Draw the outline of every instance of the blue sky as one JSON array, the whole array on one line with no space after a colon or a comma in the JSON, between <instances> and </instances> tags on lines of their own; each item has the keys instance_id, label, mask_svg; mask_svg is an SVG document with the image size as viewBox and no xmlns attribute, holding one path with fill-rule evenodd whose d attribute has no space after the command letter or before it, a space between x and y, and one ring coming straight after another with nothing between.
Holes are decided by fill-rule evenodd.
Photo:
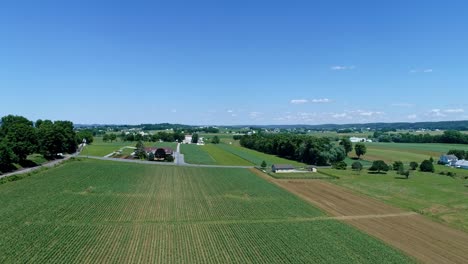
<instances>
[{"instance_id":1,"label":"blue sky","mask_svg":"<svg viewBox=\"0 0 468 264\"><path fill-rule=\"evenodd\" d=\"M468 120L468 1L184 1L26 1L2 1L0 12L0 115L19 114L34 120L40 118L71 120L76 123L109 123L130 124L167 122L205 125L212 124L304 124L455 120Z\"/></svg>"}]
</instances>

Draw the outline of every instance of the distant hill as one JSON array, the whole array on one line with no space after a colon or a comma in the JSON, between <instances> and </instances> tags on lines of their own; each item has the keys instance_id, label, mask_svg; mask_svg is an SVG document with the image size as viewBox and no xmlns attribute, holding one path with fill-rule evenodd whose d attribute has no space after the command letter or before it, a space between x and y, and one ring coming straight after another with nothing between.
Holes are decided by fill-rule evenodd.
<instances>
[{"instance_id":1,"label":"distant hill","mask_svg":"<svg viewBox=\"0 0 468 264\"><path fill-rule=\"evenodd\" d=\"M433 130L437 129L444 130L457 130L464 131L468 130L468 120L462 121L449 121L427 122L418 122L412 123L406 122L384 123L373 123L351 124L331 124L309 125L304 124L286 125L246 125L224 126L215 126L213 127L232 128L243 128L248 127L270 129L296 129L319 130L330 130L353 129L361 130L361 129L382 130L413 130L426 129ZM169 129L188 130L207 126L188 125L178 124L163 123L161 124L144 124L136 125L94 124L90 125L82 124L75 124L75 127L80 128L88 127L124 128L140 128L144 130L162 130Z\"/></svg>"},{"instance_id":2,"label":"distant hill","mask_svg":"<svg viewBox=\"0 0 468 264\"><path fill-rule=\"evenodd\" d=\"M407 122L385 123L373 123L351 124L332 124L310 125L301 124L293 125L267 125L251 126L251 127L272 129L276 128L283 129L295 129L302 128L310 130L329 130L352 129L365 129L369 128L372 130L379 130L386 129L391 130L395 129L400 130L409 130L428 129L432 130L436 129L445 130L468 130L468 120L463 121L450 121L428 122L419 122L411 123ZM235 126L238 127L246 127L244 126Z\"/></svg>"}]
</instances>

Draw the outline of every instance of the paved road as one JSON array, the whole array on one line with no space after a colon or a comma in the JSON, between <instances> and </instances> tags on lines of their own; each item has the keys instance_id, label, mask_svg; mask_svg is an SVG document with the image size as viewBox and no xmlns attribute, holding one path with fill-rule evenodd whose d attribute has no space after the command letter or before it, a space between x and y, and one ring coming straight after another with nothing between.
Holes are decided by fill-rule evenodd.
<instances>
[{"instance_id":1,"label":"paved road","mask_svg":"<svg viewBox=\"0 0 468 264\"><path fill-rule=\"evenodd\" d=\"M61 163L62 162L67 160L71 158L71 157L75 157L78 155L78 151L77 153L70 155L64 155L66 156L62 159L60 159L52 161L46 163L35 167L27 168L17 171L0 175L0 179L2 178L20 174L23 174L35 171L40 169L44 167L48 167L49 168Z\"/></svg>"},{"instance_id":2,"label":"paved road","mask_svg":"<svg viewBox=\"0 0 468 264\"><path fill-rule=\"evenodd\" d=\"M131 159L133 160L127 159L114 158L106 157L88 156L84 155L80 155L77 157L79 157L102 160L111 161L123 162L130 163L146 164L153 165L174 166L196 167L213 168L243 168L241 169L250 168L255 168L252 166L236 166L214 165L210 165L192 164L182 163L184 164L159 162Z\"/></svg>"},{"instance_id":3,"label":"paved road","mask_svg":"<svg viewBox=\"0 0 468 264\"><path fill-rule=\"evenodd\" d=\"M181 154L180 151L180 143L178 143L177 146L176 152L174 154L175 160L174 158L174 163L177 165L190 165L186 163L185 164L184 155L185 154Z\"/></svg>"}]
</instances>

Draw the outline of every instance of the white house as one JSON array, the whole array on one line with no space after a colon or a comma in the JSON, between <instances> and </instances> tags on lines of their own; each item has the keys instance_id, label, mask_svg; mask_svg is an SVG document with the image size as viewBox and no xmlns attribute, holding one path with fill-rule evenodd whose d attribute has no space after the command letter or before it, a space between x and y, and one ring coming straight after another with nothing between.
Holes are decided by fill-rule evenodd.
<instances>
[{"instance_id":1,"label":"white house","mask_svg":"<svg viewBox=\"0 0 468 264\"><path fill-rule=\"evenodd\" d=\"M372 140L366 138L354 137L350 137L349 140L354 143L363 142L372 142Z\"/></svg>"},{"instance_id":2,"label":"white house","mask_svg":"<svg viewBox=\"0 0 468 264\"><path fill-rule=\"evenodd\" d=\"M454 166L457 168L466 169L468 169L468 160L458 160L455 164Z\"/></svg>"},{"instance_id":3,"label":"white house","mask_svg":"<svg viewBox=\"0 0 468 264\"><path fill-rule=\"evenodd\" d=\"M294 166L293 166L289 164L273 164L272 167L272 172L276 173L287 172L291 172L295 170Z\"/></svg>"},{"instance_id":4,"label":"white house","mask_svg":"<svg viewBox=\"0 0 468 264\"><path fill-rule=\"evenodd\" d=\"M456 162L458 162L458 158L454 155L441 155L438 162L440 164L448 165L451 166L455 166Z\"/></svg>"},{"instance_id":5,"label":"white house","mask_svg":"<svg viewBox=\"0 0 468 264\"><path fill-rule=\"evenodd\" d=\"M192 135L187 135L189 134L185 135L185 137L183 141L184 144L191 144L192 142Z\"/></svg>"}]
</instances>

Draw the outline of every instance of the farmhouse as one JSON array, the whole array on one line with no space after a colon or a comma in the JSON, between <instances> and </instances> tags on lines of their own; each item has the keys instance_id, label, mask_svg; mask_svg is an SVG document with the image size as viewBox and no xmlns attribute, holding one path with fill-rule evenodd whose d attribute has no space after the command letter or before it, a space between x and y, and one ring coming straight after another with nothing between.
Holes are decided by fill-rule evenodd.
<instances>
[{"instance_id":1,"label":"farmhouse","mask_svg":"<svg viewBox=\"0 0 468 264\"><path fill-rule=\"evenodd\" d=\"M438 162L440 164L446 165L455 166L455 165L458 160L458 158L454 155L441 155Z\"/></svg>"},{"instance_id":2,"label":"farmhouse","mask_svg":"<svg viewBox=\"0 0 468 264\"><path fill-rule=\"evenodd\" d=\"M349 138L351 142L355 143L362 142L372 142L372 140L365 138L355 137L351 137Z\"/></svg>"},{"instance_id":3,"label":"farmhouse","mask_svg":"<svg viewBox=\"0 0 468 264\"><path fill-rule=\"evenodd\" d=\"M277 173L286 172L290 172L294 171L295 168L292 165L288 164L273 164L272 167L272 172Z\"/></svg>"},{"instance_id":4,"label":"farmhouse","mask_svg":"<svg viewBox=\"0 0 468 264\"><path fill-rule=\"evenodd\" d=\"M159 148L160 149L164 150L166 156L173 155L173 151L174 152L172 148L166 147L150 147L148 148L149 147L145 148L145 150L147 154L151 153L156 154L156 152Z\"/></svg>"},{"instance_id":5,"label":"farmhouse","mask_svg":"<svg viewBox=\"0 0 468 264\"><path fill-rule=\"evenodd\" d=\"M185 137L183 141L184 144L191 144L192 142L192 135L187 134L186 136L185 134Z\"/></svg>"},{"instance_id":6,"label":"farmhouse","mask_svg":"<svg viewBox=\"0 0 468 264\"><path fill-rule=\"evenodd\" d=\"M468 160L458 160L454 165L456 168L467 169L468 169Z\"/></svg>"}]
</instances>

